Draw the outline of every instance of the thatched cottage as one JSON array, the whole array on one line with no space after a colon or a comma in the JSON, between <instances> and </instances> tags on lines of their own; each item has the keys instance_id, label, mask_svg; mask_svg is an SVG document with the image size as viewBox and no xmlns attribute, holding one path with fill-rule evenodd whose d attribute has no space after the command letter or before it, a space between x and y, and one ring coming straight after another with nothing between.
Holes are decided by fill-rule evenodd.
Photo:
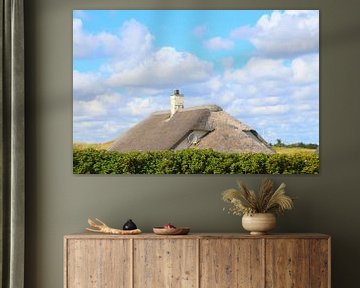
<instances>
[{"instance_id":1,"label":"thatched cottage","mask_svg":"<svg viewBox=\"0 0 360 288\"><path fill-rule=\"evenodd\" d=\"M266 142L255 130L223 111L221 107L213 105L184 108L184 96L180 94L179 90L175 90L173 95L170 96L170 101L171 107L170 111L161 111L152 113L149 117L132 127L113 143L109 150L114 151L148 151L171 150L177 150L189 148L210 149L221 152L256 153L263 153L270 154L275 153Z\"/></svg>"}]
</instances>

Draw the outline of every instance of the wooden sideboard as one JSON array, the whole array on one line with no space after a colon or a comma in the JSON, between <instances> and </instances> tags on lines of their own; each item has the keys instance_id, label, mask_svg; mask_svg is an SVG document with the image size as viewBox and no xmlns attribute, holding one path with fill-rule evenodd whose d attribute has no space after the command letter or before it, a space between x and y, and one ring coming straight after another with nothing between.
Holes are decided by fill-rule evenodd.
<instances>
[{"instance_id":1,"label":"wooden sideboard","mask_svg":"<svg viewBox=\"0 0 360 288\"><path fill-rule=\"evenodd\" d=\"M331 287L330 262L330 237L322 234L275 234L260 236L252 236L245 234L191 234L183 236L160 236L153 234L144 234L133 236L121 236L90 234L65 235L64 242L64 288L171 288L175 287L188 288L234 288L238 287L247 288L327 288Z\"/></svg>"}]
</instances>

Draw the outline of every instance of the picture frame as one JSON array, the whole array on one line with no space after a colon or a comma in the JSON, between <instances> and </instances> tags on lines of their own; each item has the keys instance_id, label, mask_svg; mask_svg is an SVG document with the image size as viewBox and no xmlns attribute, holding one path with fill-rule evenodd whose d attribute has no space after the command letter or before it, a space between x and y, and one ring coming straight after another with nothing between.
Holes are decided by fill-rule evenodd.
<instances>
[{"instance_id":1,"label":"picture frame","mask_svg":"<svg viewBox=\"0 0 360 288\"><path fill-rule=\"evenodd\" d=\"M73 144L74 174L288 174L318 174L319 167L319 10L85 10L73 10ZM170 95L170 88L175 85L183 87L188 94L184 95L180 89L174 89ZM184 158L193 158L186 164Z\"/></svg>"}]
</instances>

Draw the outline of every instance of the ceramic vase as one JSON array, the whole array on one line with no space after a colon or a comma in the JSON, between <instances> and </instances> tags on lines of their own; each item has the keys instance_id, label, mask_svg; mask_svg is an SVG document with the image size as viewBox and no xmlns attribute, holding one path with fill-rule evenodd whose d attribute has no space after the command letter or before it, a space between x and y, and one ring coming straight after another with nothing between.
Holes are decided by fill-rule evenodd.
<instances>
[{"instance_id":1,"label":"ceramic vase","mask_svg":"<svg viewBox=\"0 0 360 288\"><path fill-rule=\"evenodd\" d=\"M245 230L249 231L251 235L262 235L275 228L276 224L276 218L274 214L272 213L255 213L251 215L243 215L242 220L242 225Z\"/></svg>"}]
</instances>

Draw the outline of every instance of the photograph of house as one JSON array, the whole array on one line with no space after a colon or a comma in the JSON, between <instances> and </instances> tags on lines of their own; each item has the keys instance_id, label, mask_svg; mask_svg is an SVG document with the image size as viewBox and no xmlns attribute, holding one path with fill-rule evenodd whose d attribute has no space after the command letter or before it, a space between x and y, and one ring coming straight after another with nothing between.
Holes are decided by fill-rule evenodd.
<instances>
[{"instance_id":1,"label":"photograph of house","mask_svg":"<svg viewBox=\"0 0 360 288\"><path fill-rule=\"evenodd\" d=\"M103 173L109 174L158 173L209 173L266 173L317 174L319 170L319 11L312 10L73 10L73 128L74 174ZM205 164L180 164L184 159L193 158L193 162L199 161L198 156L206 162L219 163L219 169L207 169ZM243 160L245 154L267 154L260 164L254 164L260 156L253 160ZM116 157L110 161L114 166L109 168L107 160L98 160L108 157ZM150 172L142 171L139 167L157 167ZM190 171L185 170L190 166L203 167ZM135 167L123 168L124 162ZM150 153L149 157L135 153ZM144 157L151 162L142 163ZM88 160L92 152L94 160ZM122 157L131 157L126 162Z\"/></svg>"}]
</instances>

